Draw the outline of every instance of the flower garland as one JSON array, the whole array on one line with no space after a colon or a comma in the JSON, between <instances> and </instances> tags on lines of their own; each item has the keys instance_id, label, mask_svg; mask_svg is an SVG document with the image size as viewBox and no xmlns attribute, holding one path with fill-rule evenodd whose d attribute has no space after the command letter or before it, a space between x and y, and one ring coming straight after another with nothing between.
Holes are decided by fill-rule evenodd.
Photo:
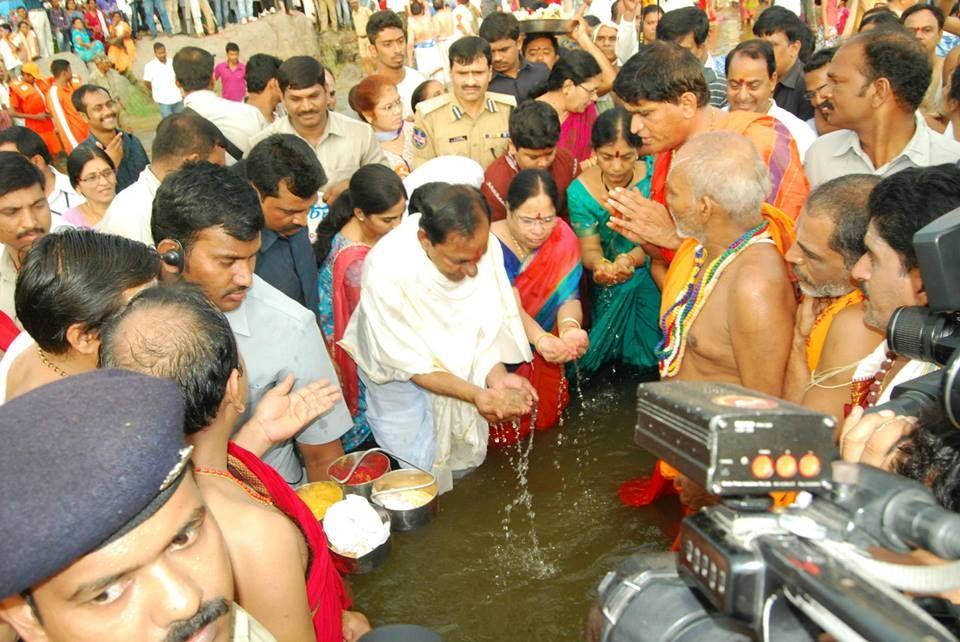
<instances>
[{"instance_id":1,"label":"flower garland","mask_svg":"<svg viewBox=\"0 0 960 642\"><path fill-rule=\"evenodd\" d=\"M694 267L687 286L661 318L660 326L663 336L656 350L659 361L659 370L662 378L674 377L678 373L685 351L687 334L716 284L725 268L731 263L749 246L762 238L769 238L769 234L762 234L769 224L765 220L758 225L745 233L737 239L718 257L703 269L706 261L706 248L701 245L696 250Z\"/></svg>"}]
</instances>

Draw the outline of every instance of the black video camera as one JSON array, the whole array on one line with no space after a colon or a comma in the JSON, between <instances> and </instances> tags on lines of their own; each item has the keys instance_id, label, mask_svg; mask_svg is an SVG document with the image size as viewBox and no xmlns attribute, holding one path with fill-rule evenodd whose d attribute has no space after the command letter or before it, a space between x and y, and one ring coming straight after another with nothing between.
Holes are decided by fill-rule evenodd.
<instances>
[{"instance_id":1,"label":"black video camera","mask_svg":"<svg viewBox=\"0 0 960 642\"><path fill-rule=\"evenodd\" d=\"M928 307L904 307L897 309L888 323L887 338L890 349L897 354L913 359L938 364L944 368L897 386L892 392L891 401L872 410L890 409L901 415L917 417L922 424L931 426L945 415L955 427L960 428L960 387L957 380L960 372L960 281L957 277L957 259L960 255L960 207L942 216L918 231L914 236L913 241L928 300Z\"/></svg>"},{"instance_id":2,"label":"black video camera","mask_svg":"<svg viewBox=\"0 0 960 642\"><path fill-rule=\"evenodd\" d=\"M722 504L704 509L681 523L679 555L636 555L600 583L600 604L604 622L600 639L604 642L775 640L789 642L817 641L825 631L838 640L916 641L957 640L945 627L893 587L930 594L959 584L957 567L910 567L880 563L866 551L879 548L902 553L921 548L948 560L960 559L960 516L940 508L929 491L920 484L867 466L835 461L831 437L834 419L790 403L733 385L698 382L641 383L636 442L699 485L720 496ZM770 512L770 492L801 492L801 497L782 513ZM916 568L948 576L913 578Z\"/></svg>"}]
</instances>

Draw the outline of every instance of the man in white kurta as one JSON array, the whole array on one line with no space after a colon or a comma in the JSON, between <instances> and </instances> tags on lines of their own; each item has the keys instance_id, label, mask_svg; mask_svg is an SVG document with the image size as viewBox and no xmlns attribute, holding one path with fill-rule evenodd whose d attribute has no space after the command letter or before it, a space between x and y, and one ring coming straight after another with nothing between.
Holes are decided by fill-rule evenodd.
<instances>
[{"instance_id":1,"label":"man in white kurta","mask_svg":"<svg viewBox=\"0 0 960 642\"><path fill-rule=\"evenodd\" d=\"M515 296L504 269L501 246L490 233L485 208L483 218L471 234L476 242L474 256L450 264L453 237L467 238L453 230L439 243L431 243L421 228L421 214L411 215L377 243L364 261L360 302L339 345L354 357L366 388L367 418L377 442L386 450L436 475L442 492L451 489L453 474L482 464L487 450L488 418L524 415L532 407L533 391L521 378L508 374L503 364L530 361L532 356L523 328ZM480 195L476 190L454 186L453 191Z\"/></svg>"}]
</instances>

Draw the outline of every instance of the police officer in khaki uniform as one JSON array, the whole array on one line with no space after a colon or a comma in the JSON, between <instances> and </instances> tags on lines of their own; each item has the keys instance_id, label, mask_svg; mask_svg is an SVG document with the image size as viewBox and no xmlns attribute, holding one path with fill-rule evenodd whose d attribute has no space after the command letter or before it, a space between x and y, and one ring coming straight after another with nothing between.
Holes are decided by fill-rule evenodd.
<instances>
[{"instance_id":1,"label":"police officer in khaki uniform","mask_svg":"<svg viewBox=\"0 0 960 642\"><path fill-rule=\"evenodd\" d=\"M485 169L506 150L509 144L509 116L517 101L511 96L486 91L492 75L492 56L490 45L482 38L470 36L459 39L449 48L453 93L439 96L417 105L413 142L415 149L414 168L440 155L458 155L472 158Z\"/></svg>"}]
</instances>

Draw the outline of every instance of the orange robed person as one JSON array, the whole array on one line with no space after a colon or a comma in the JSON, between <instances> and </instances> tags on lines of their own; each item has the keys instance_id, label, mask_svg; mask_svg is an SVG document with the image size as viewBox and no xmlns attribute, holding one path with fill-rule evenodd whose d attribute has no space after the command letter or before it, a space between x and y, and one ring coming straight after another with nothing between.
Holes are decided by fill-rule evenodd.
<instances>
[{"instance_id":1,"label":"orange robed person","mask_svg":"<svg viewBox=\"0 0 960 642\"><path fill-rule=\"evenodd\" d=\"M80 80L72 74L72 69L69 61L62 59L56 59L51 62L51 71L53 75L53 80L46 93L47 104L49 108L54 126L65 153L69 154L76 146L86 140L89 135L89 127L87 123L78 113L72 102L73 92L82 84Z\"/></svg>"},{"instance_id":2,"label":"orange robed person","mask_svg":"<svg viewBox=\"0 0 960 642\"><path fill-rule=\"evenodd\" d=\"M33 62L27 62L21 67L22 79L10 84L10 110L13 117L24 119L26 127L34 131L42 137L50 152L54 157L63 150L57 136L50 109L47 104L46 93L50 86L50 81L43 78L38 65Z\"/></svg>"}]
</instances>

